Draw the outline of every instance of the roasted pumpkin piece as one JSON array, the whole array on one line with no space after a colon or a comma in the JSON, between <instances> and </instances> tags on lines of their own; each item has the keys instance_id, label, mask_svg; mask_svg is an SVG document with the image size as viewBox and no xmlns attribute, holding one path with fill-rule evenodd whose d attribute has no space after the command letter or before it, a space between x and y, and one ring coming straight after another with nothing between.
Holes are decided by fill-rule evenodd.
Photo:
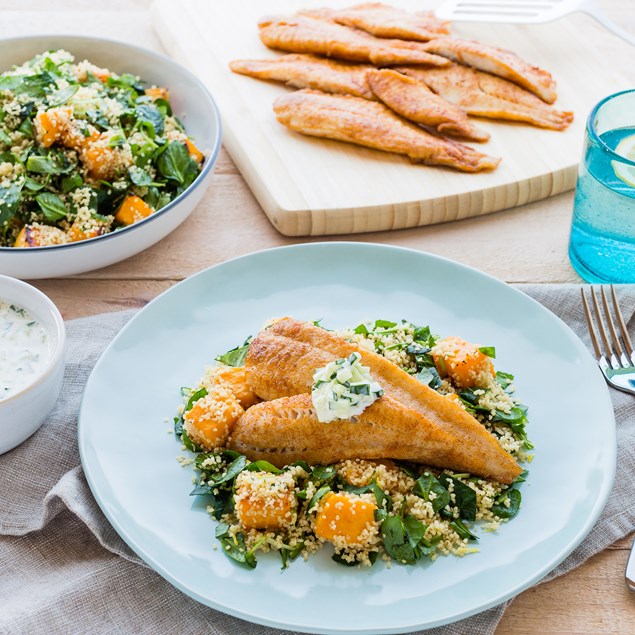
<instances>
[{"instance_id":1,"label":"roasted pumpkin piece","mask_svg":"<svg viewBox=\"0 0 635 635\"><path fill-rule=\"evenodd\" d=\"M190 139L186 139L185 142L188 151L191 157L198 163L202 163L204 159L204 155Z\"/></svg>"},{"instance_id":2,"label":"roasted pumpkin piece","mask_svg":"<svg viewBox=\"0 0 635 635\"><path fill-rule=\"evenodd\" d=\"M447 377L459 387L463 388L487 386L491 381L495 373L494 366L490 358L486 355L475 345L455 336L451 336L439 341L432 349L431 353L440 376Z\"/></svg>"},{"instance_id":3,"label":"roasted pumpkin piece","mask_svg":"<svg viewBox=\"0 0 635 635\"><path fill-rule=\"evenodd\" d=\"M234 499L236 514L242 527L246 529L257 529L278 530L289 526L295 522L296 497L294 493L295 483L290 473L275 474L261 471L245 471L240 473L236 479Z\"/></svg>"},{"instance_id":4,"label":"roasted pumpkin piece","mask_svg":"<svg viewBox=\"0 0 635 635\"><path fill-rule=\"evenodd\" d=\"M376 505L353 495L331 492L321 500L315 523L315 535L332 543L337 547L361 546L368 544L369 540L377 531L377 525L374 515L377 509Z\"/></svg>"},{"instance_id":5,"label":"roasted pumpkin piece","mask_svg":"<svg viewBox=\"0 0 635 635\"><path fill-rule=\"evenodd\" d=\"M20 230L13 247L22 248L39 247L56 245L68 243L70 239L65 232L58 228L37 223L32 224L26 225Z\"/></svg>"},{"instance_id":6,"label":"roasted pumpkin piece","mask_svg":"<svg viewBox=\"0 0 635 635\"><path fill-rule=\"evenodd\" d=\"M183 427L189 438L204 449L210 451L225 445L236 421L244 410L236 398L224 387L219 385L210 390L207 395L195 402L190 410L183 414Z\"/></svg>"},{"instance_id":7,"label":"roasted pumpkin piece","mask_svg":"<svg viewBox=\"0 0 635 635\"><path fill-rule=\"evenodd\" d=\"M107 225L104 223L96 221L92 221L89 223L75 221L67 231L70 242L76 242L99 236L107 233L108 229Z\"/></svg>"},{"instance_id":8,"label":"roasted pumpkin piece","mask_svg":"<svg viewBox=\"0 0 635 635\"><path fill-rule=\"evenodd\" d=\"M243 408L247 409L259 401L258 397L252 391L247 382L247 372L244 367L218 366L208 371L205 383L211 385L219 383L225 386L238 400Z\"/></svg>"},{"instance_id":9,"label":"roasted pumpkin piece","mask_svg":"<svg viewBox=\"0 0 635 635\"><path fill-rule=\"evenodd\" d=\"M168 89L163 87L152 87L144 89L145 94L153 99L153 100L158 99L163 99L169 101L170 94Z\"/></svg>"},{"instance_id":10,"label":"roasted pumpkin piece","mask_svg":"<svg viewBox=\"0 0 635 635\"><path fill-rule=\"evenodd\" d=\"M151 215L154 210L142 199L135 195L128 195L125 199L115 215L115 219L117 223L128 226L133 224Z\"/></svg>"},{"instance_id":11,"label":"roasted pumpkin piece","mask_svg":"<svg viewBox=\"0 0 635 635\"><path fill-rule=\"evenodd\" d=\"M71 107L60 107L38 112L35 117L34 122L37 138L44 147L49 147L57 141L62 139L71 121L72 111Z\"/></svg>"}]
</instances>

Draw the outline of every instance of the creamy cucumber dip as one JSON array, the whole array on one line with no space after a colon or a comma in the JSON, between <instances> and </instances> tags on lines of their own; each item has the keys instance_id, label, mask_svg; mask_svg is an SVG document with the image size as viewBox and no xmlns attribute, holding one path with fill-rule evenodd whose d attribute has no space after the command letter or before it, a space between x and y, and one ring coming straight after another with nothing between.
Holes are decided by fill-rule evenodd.
<instances>
[{"instance_id":1,"label":"creamy cucumber dip","mask_svg":"<svg viewBox=\"0 0 635 635\"><path fill-rule=\"evenodd\" d=\"M45 368L51 357L50 339L48 333L40 323L32 317L28 311L16 305L0 300L0 400L8 397L27 387Z\"/></svg>"}]
</instances>

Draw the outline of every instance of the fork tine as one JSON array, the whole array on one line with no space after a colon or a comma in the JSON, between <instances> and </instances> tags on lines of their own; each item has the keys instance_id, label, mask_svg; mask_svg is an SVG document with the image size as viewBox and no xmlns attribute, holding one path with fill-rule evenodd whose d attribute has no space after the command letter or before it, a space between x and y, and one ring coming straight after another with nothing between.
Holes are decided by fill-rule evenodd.
<instances>
[{"instance_id":1,"label":"fork tine","mask_svg":"<svg viewBox=\"0 0 635 635\"><path fill-rule=\"evenodd\" d=\"M615 290L613 285L611 285L611 289L612 297L615 313L622 336L622 337L626 351L629 355L633 355L633 346L625 325L623 317L617 298Z\"/></svg>"},{"instance_id":2,"label":"fork tine","mask_svg":"<svg viewBox=\"0 0 635 635\"><path fill-rule=\"evenodd\" d=\"M616 332L611 312L609 309L608 302L604 287L600 287L601 294L604 311L609 326L609 330L613 341L613 345L618 357L622 357L623 355L622 347L620 343L619 338Z\"/></svg>"},{"instance_id":3,"label":"fork tine","mask_svg":"<svg viewBox=\"0 0 635 635\"><path fill-rule=\"evenodd\" d=\"M599 345L596 331L593 319L591 315L589 305L582 286L580 289L584 309L591 341L597 358L600 358L602 355Z\"/></svg>"},{"instance_id":4,"label":"fork tine","mask_svg":"<svg viewBox=\"0 0 635 635\"><path fill-rule=\"evenodd\" d=\"M596 320L598 325L598 329L603 343L605 352L608 357L613 356L613 350L611 345L609 342L604 323L595 292L594 288L590 287L591 295L595 313Z\"/></svg>"}]
</instances>

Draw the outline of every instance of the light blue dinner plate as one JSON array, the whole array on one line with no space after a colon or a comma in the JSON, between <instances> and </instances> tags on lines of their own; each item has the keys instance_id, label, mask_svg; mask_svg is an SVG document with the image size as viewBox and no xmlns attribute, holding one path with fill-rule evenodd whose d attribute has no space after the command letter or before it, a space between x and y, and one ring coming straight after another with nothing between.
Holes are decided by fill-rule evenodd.
<instances>
[{"instance_id":1,"label":"light blue dinner plate","mask_svg":"<svg viewBox=\"0 0 635 635\"><path fill-rule=\"evenodd\" d=\"M538 303L494 278L457 263L420 252L373 244L336 242L298 245L256 253L215 266L178 284L149 304L122 330L102 356L88 380L79 416L79 443L83 467L94 496L111 523L132 549L169 582L203 604L260 624L313 633L398 633L445 624L494 606L529 587L564 559L588 533L606 502L614 478L616 454L615 423L607 388L590 355L571 330ZM529 434L536 448L519 515L495 533L480 533L479 553L389 569L380 561L372 568L346 568L332 562L328 548L306 562L298 560L282 573L278 554L260 555L256 570L244 570L215 549L214 526L201 500L190 496L193 471L178 464L180 446L167 431L180 400L179 387L192 385L215 356L241 343L270 317L287 315L310 320L321 319L325 327L340 327L378 318L428 324L441 336L452 334L496 348L496 368L516 374L517 396L529 406Z\"/></svg>"}]
</instances>

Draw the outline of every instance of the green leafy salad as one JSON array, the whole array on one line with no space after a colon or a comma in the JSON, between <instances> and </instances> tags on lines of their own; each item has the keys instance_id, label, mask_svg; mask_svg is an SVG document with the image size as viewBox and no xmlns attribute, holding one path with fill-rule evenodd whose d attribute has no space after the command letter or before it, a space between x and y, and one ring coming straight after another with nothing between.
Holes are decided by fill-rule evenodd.
<instances>
[{"instance_id":1,"label":"green leafy salad","mask_svg":"<svg viewBox=\"0 0 635 635\"><path fill-rule=\"evenodd\" d=\"M439 555L464 555L478 551L479 532L495 531L518 514L522 500L521 487L528 473L524 469L509 485L470 474L403 461L351 459L328 465L313 465L304 460L277 466L266 460L252 460L230 446L233 427L242 414L263 404L251 391L244 365L253 338L248 338L244 344L216 357L217 366L209 367L194 388L182 388L183 404L174 420L174 431L185 452L179 458L180 464L195 466L195 486L190 495L204 497L209 514L217 521L215 535L226 555L246 567L256 568L258 552L278 552L283 569L299 555L306 559L328 544L337 564L371 566L379 558L389 563L412 565L423 559L435 560ZM379 320L332 333L364 350L376 352L475 417L517 462L529 463L533 447L526 433L527 408L513 396L513 375L494 370L495 348L480 347L453 336L440 339L426 326ZM301 415L291 412L291 424ZM337 420L318 425L337 426Z\"/></svg>"},{"instance_id":2,"label":"green leafy salad","mask_svg":"<svg viewBox=\"0 0 635 635\"><path fill-rule=\"evenodd\" d=\"M118 74L85 61L76 61L68 51L58 50L43 53L0 76L0 247L35 247L62 244L95 237L142 220L166 205L190 186L199 174L205 157L187 136L182 124L171 110L168 88L146 85L142 79L130 74Z\"/></svg>"}]
</instances>

